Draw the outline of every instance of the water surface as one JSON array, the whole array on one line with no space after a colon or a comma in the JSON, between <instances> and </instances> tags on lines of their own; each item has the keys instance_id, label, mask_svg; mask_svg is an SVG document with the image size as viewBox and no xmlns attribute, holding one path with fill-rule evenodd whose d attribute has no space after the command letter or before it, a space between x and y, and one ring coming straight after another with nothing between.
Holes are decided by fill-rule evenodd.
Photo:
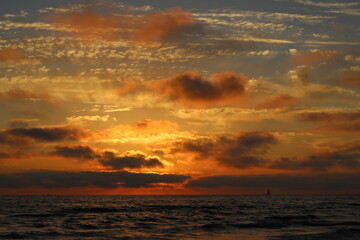
<instances>
[{"instance_id":1,"label":"water surface","mask_svg":"<svg viewBox=\"0 0 360 240\"><path fill-rule=\"evenodd\" d=\"M242 196L0 196L0 239L189 239L247 239L251 240L280 239L360 239L360 195L296 195Z\"/></svg>"}]
</instances>

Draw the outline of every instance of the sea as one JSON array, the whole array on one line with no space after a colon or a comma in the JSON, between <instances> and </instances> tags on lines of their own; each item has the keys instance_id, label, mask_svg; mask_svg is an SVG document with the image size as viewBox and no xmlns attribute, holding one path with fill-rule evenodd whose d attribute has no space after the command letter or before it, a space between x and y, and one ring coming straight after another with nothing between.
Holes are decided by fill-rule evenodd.
<instances>
[{"instance_id":1,"label":"sea","mask_svg":"<svg viewBox=\"0 0 360 240\"><path fill-rule=\"evenodd\" d=\"M0 196L0 239L134 239L138 240L147 239L165 240L180 239L190 240L201 239L225 240L234 239L261 240L316 240L320 239L331 240L353 240L360 239L360 195L255 195L167 196L94 196L87 195L83 196Z\"/></svg>"}]
</instances>

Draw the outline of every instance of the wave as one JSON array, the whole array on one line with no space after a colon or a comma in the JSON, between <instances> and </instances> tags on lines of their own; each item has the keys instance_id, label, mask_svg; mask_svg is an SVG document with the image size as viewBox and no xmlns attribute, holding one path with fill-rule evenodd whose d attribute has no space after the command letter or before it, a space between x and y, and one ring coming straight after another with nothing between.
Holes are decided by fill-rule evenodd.
<instances>
[{"instance_id":1,"label":"wave","mask_svg":"<svg viewBox=\"0 0 360 240\"><path fill-rule=\"evenodd\" d=\"M314 240L324 240L322 239L331 240L339 240L337 239L346 240L353 240L360 239L360 229L354 228L343 228L336 230L330 231L323 233L303 234L299 234L289 235L289 234L281 236L270 238L270 240L305 240L309 239Z\"/></svg>"},{"instance_id":2,"label":"wave","mask_svg":"<svg viewBox=\"0 0 360 240\"><path fill-rule=\"evenodd\" d=\"M71 213L102 213L117 212L118 210L118 209L111 207L71 207L73 208L68 208L63 210L64 212Z\"/></svg>"},{"instance_id":3,"label":"wave","mask_svg":"<svg viewBox=\"0 0 360 240\"><path fill-rule=\"evenodd\" d=\"M244 223L234 222L220 223L222 222L215 223L205 224L200 227L206 230L226 229L232 227L242 229L259 228L266 229L270 229L285 228L294 226L307 227L321 227L344 226L360 226L360 222L356 221L331 221L323 220L318 217L314 215L285 215L281 216L273 216L251 222Z\"/></svg>"}]
</instances>

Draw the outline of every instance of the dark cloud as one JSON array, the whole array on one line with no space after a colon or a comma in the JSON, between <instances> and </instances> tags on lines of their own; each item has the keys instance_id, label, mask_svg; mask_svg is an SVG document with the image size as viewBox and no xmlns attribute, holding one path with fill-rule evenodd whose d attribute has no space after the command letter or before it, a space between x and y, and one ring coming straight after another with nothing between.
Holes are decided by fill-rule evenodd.
<instances>
[{"instance_id":1,"label":"dark cloud","mask_svg":"<svg viewBox=\"0 0 360 240\"><path fill-rule=\"evenodd\" d=\"M351 112L335 113L317 112L312 113L303 113L296 116L302 121L321 124L321 126L311 129L312 131L329 132L352 133L356 133L360 131L360 112Z\"/></svg>"},{"instance_id":2,"label":"dark cloud","mask_svg":"<svg viewBox=\"0 0 360 240\"><path fill-rule=\"evenodd\" d=\"M62 127L53 127L41 128L37 127L29 128L14 128L5 130L0 132L0 144L17 145L25 145L30 144L36 142L49 142L68 141L72 141L84 139L90 137L91 133L84 129L79 127L71 126L66 126Z\"/></svg>"},{"instance_id":3,"label":"dark cloud","mask_svg":"<svg viewBox=\"0 0 360 240\"><path fill-rule=\"evenodd\" d=\"M90 172L88 171L78 172L56 171L40 170L38 171L31 171L19 173L0 174L0 188L24 188L29 187L52 188L92 187L109 188L115 188L122 187L129 188L150 187L154 184L163 183L167 184L176 183L181 183L190 178L189 176L167 174L163 175L157 174L130 173L125 171L111 172Z\"/></svg>"},{"instance_id":4,"label":"dark cloud","mask_svg":"<svg viewBox=\"0 0 360 240\"><path fill-rule=\"evenodd\" d=\"M5 152L0 152L0 160L1 158L4 159L12 157L11 156L9 153Z\"/></svg>"},{"instance_id":5,"label":"dark cloud","mask_svg":"<svg viewBox=\"0 0 360 240\"><path fill-rule=\"evenodd\" d=\"M184 72L167 79L161 80L155 83L151 86L154 91L163 96L171 100L178 101L184 104L192 106L206 106L212 104L224 104L232 102L240 97L243 97L245 93L245 87L248 80L246 76L241 74L237 75L232 72L224 72L212 75L210 79L206 80L201 76L193 72Z\"/></svg>"},{"instance_id":6,"label":"dark cloud","mask_svg":"<svg viewBox=\"0 0 360 240\"><path fill-rule=\"evenodd\" d=\"M352 121L356 120L360 118L360 112L352 112L336 113L316 112L312 113L305 113L298 115L299 119L304 121L315 122L323 122L342 121Z\"/></svg>"},{"instance_id":7,"label":"dark cloud","mask_svg":"<svg viewBox=\"0 0 360 240\"><path fill-rule=\"evenodd\" d=\"M81 161L96 160L101 164L106 167L110 169L118 170L122 170L126 168L131 169L149 168L160 167L164 167L164 166L159 157L153 156L148 156L142 152L130 151L121 154L108 150L103 150L86 145L56 145L54 151L49 154L54 155L61 156L63 157L76 159Z\"/></svg>"},{"instance_id":8,"label":"dark cloud","mask_svg":"<svg viewBox=\"0 0 360 240\"><path fill-rule=\"evenodd\" d=\"M57 145L59 146L55 146L55 150L50 154L61 156L67 158L75 158L81 160L91 160L100 157L97 149L95 149L87 145L71 145L73 146L65 145Z\"/></svg>"},{"instance_id":9,"label":"dark cloud","mask_svg":"<svg viewBox=\"0 0 360 240\"><path fill-rule=\"evenodd\" d=\"M299 99L290 95L286 94L277 94L279 95L274 95L269 97L262 101L256 104L255 107L257 109L267 109L280 108L284 108L289 107L295 104L299 101Z\"/></svg>"},{"instance_id":10,"label":"dark cloud","mask_svg":"<svg viewBox=\"0 0 360 240\"><path fill-rule=\"evenodd\" d=\"M277 175L257 175L235 176L213 176L205 177L188 182L187 187L213 188L226 187L231 187L249 189L258 189L262 192L269 187L277 192L283 192L287 193L292 192L296 193L297 192L339 192L354 191L359 192L360 186L360 173L331 173L327 174L305 175L275 174Z\"/></svg>"},{"instance_id":11,"label":"dark cloud","mask_svg":"<svg viewBox=\"0 0 360 240\"><path fill-rule=\"evenodd\" d=\"M163 167L165 167L164 166L158 157L149 157L142 153L126 153L125 155L119 156L115 154L112 152L106 151L104 153L99 161L101 164L112 169L120 170L126 168L128 168L135 169L140 168Z\"/></svg>"},{"instance_id":12,"label":"dark cloud","mask_svg":"<svg viewBox=\"0 0 360 240\"><path fill-rule=\"evenodd\" d=\"M353 145L330 151L325 151L314 154L309 156L305 159L301 160L283 158L276 162L271 165L272 168L294 170L302 170L307 169L319 171L325 171L331 168L338 168L355 169L360 168L360 144Z\"/></svg>"},{"instance_id":13,"label":"dark cloud","mask_svg":"<svg viewBox=\"0 0 360 240\"><path fill-rule=\"evenodd\" d=\"M4 152L0 152L0 159L29 159L32 155L33 154L25 152L19 151L2 151Z\"/></svg>"},{"instance_id":14,"label":"dark cloud","mask_svg":"<svg viewBox=\"0 0 360 240\"><path fill-rule=\"evenodd\" d=\"M237 168L247 168L260 166L267 161L261 156L269 150L270 146L277 143L277 139L272 134L265 132L244 132L234 136L221 136L213 139L197 140L177 143L177 146L172 149L173 153L181 152L184 153L192 153L196 155L195 159L201 160L202 159L211 159L216 161L221 164Z\"/></svg>"}]
</instances>

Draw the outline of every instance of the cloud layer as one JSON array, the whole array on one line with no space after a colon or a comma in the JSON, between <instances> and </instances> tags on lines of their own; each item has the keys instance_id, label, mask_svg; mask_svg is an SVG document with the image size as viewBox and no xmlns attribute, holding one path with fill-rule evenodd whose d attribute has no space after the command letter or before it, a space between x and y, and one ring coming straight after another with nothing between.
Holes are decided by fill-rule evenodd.
<instances>
[{"instance_id":1,"label":"cloud layer","mask_svg":"<svg viewBox=\"0 0 360 240\"><path fill-rule=\"evenodd\" d=\"M305 170L324 171L340 169L356 170L360 168L360 144L348 144L350 145L339 147L338 149L334 149L325 151L324 150L317 153L309 156L302 160L296 159L283 158L271 164L271 168L291 170Z\"/></svg>"},{"instance_id":2,"label":"cloud layer","mask_svg":"<svg viewBox=\"0 0 360 240\"><path fill-rule=\"evenodd\" d=\"M91 172L87 171L79 172L55 171L43 170L34 170L28 172L5 174L0 174L0 188L25 188L29 187L52 188L62 188L85 187L116 188L122 187L129 188L150 187L155 184L164 183L164 184L181 183L190 178L184 175L158 174L154 174L132 173L123 171L113 172Z\"/></svg>"},{"instance_id":3,"label":"cloud layer","mask_svg":"<svg viewBox=\"0 0 360 240\"><path fill-rule=\"evenodd\" d=\"M179 33L195 23L192 14L179 8L173 8L142 15L136 15L132 13L126 13L110 15L104 15L92 11L76 12L69 12L62 14L57 13L49 16L48 17L60 31L67 31L71 30L81 38L89 40L101 39L111 41L122 39L130 40L135 42L142 43L160 42L166 39L168 37Z\"/></svg>"},{"instance_id":4,"label":"cloud layer","mask_svg":"<svg viewBox=\"0 0 360 240\"><path fill-rule=\"evenodd\" d=\"M202 188L209 188L232 187L236 188L257 190L263 193L267 188L271 188L273 192L284 193L297 193L322 192L326 193L337 192L356 192L360 187L360 174L358 173L349 174L343 173L333 173L329 174L309 175L293 175L287 174L265 175L226 176L215 176L205 177L190 181L186 186L191 188L195 187Z\"/></svg>"},{"instance_id":5,"label":"cloud layer","mask_svg":"<svg viewBox=\"0 0 360 240\"><path fill-rule=\"evenodd\" d=\"M321 126L310 129L310 131L321 132L329 132L350 133L348 134L356 133L360 131L360 112L343 112L339 113L317 112L310 113L303 113L298 115L298 118L303 121L312 123L321 124Z\"/></svg>"},{"instance_id":6,"label":"cloud layer","mask_svg":"<svg viewBox=\"0 0 360 240\"><path fill-rule=\"evenodd\" d=\"M21 50L17 48L13 47L8 47L0 49L0 64L1 62L6 63L14 63L29 59L28 58L28 56Z\"/></svg>"}]
</instances>

